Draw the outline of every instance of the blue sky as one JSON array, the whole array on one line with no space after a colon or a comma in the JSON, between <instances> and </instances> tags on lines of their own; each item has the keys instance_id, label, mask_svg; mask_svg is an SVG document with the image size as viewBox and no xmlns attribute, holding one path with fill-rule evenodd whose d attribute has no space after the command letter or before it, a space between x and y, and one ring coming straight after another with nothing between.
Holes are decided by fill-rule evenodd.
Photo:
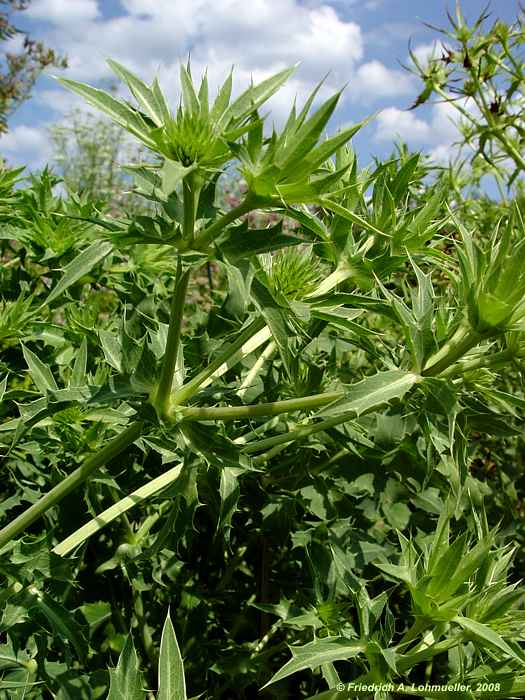
<instances>
[{"instance_id":1,"label":"blue sky","mask_svg":"<svg viewBox=\"0 0 525 700\"><path fill-rule=\"evenodd\" d=\"M206 66L213 91L234 64L236 90L244 88L252 75L256 81L288 65L301 61L295 77L271 102L276 123L283 121L296 94L300 101L329 70L324 89L326 95L347 84L340 106L331 124L331 131L377 112L375 119L356 137L356 145L363 165L374 155L387 155L399 136L413 148L428 151L438 160L446 160L452 153L456 133L451 110L442 104L426 106L422 110L406 111L420 89L420 83L399 65L408 63L408 42L419 56L427 55L438 35L422 23L447 26L446 9L454 10L454 2L439 0L225 0L32 0L29 9L14 16L18 26L68 57L70 66L62 75L104 87L112 78L104 60L111 56L149 81L156 75L175 106L178 100L178 64L191 52L194 76ZM12 116L9 133L0 138L0 152L10 163L39 167L51 158L48 126L66 120L68 112L82 103L48 76L40 77L31 98ZM518 3L514 0L492 0L491 15L510 21L516 17ZM475 19L486 5L485 0L463 0L462 9L468 19Z\"/></svg>"}]
</instances>

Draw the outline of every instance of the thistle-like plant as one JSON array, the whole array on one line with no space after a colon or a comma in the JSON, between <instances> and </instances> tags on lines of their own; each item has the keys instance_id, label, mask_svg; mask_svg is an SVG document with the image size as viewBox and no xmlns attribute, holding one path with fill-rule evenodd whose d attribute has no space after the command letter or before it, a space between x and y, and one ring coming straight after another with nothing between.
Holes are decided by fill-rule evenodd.
<instances>
[{"instance_id":1,"label":"thistle-like plant","mask_svg":"<svg viewBox=\"0 0 525 700\"><path fill-rule=\"evenodd\" d=\"M87 542L108 543L95 575L118 574L133 585L132 616L140 633L141 656L156 665L154 631L148 622L147 593L169 581L186 605L215 626L207 642L216 645L217 629L225 629L203 591L228 595L239 583L238 568L252 587L249 559L254 541L261 542L259 606L268 615L271 547L265 545L270 532L284 571L279 585L303 599L279 607L282 625L260 620L260 640L231 632L230 644L242 647L244 675L262 686L275 650L271 639L285 628L301 630L302 640L310 644L274 678L288 683L294 671L320 666L332 696L340 671L333 664L352 656L349 678L403 678L424 663L463 677L452 652L445 662L441 654L464 645L470 655L470 635L485 636L467 673L480 672L480 655L491 655L495 675L506 664L515 673L522 662L508 611L494 618L486 610L515 598L490 562L509 554L484 529L474 545L464 537L432 541L432 554L408 537L392 539L418 513L428 532L450 495L459 514L467 495L483 488L468 473L472 437L488 426L512 432L524 399L500 386L489 386L511 355L519 363L524 333L520 327L525 287L517 260L523 249L520 218L504 219L489 245L453 234L462 228L447 209L444 187L426 188L420 158L406 152L362 171L348 142L358 125L324 139L324 130L340 98L339 92L314 109L315 91L298 114L294 106L282 130L267 130L259 114L291 69L252 86L231 101L231 75L210 104L206 77L196 89L188 68L181 68L181 104L169 109L156 81L150 87L117 63L111 66L130 88L136 106L75 81L64 82L148 146L156 158L131 169L136 192L149 201L148 213L125 218L107 217L80 197L65 201L55 195L49 172L27 190L13 191L13 178L2 179L9 207L0 205L8 236L0 243L11 263L2 275L10 289L22 276L30 280L30 332L13 363L13 373L1 380L1 443L15 487L3 511L18 510L0 532L1 553L11 553L13 565L6 566L6 620L28 609L48 640L50 629L66 642L74 670L85 664L92 651L74 615L65 609L70 584L51 603L45 586L56 572L66 584ZM357 580L352 569L375 566L391 582L402 576L416 626L395 639L385 590L369 591L370 573ZM222 287L211 292L211 311L196 311L191 284L204 262L218 266ZM197 555L210 576L221 578L202 584L200 573L186 576L180 548L188 550L202 519L210 535ZM247 183L240 203L221 210L217 196L220 176L236 166ZM363 543L373 530L390 555L401 548L400 564L389 564L383 550L355 546L353 521L365 521ZM27 683L43 675L52 688L68 686L10 648L8 662L27 671ZM68 518L66 497L84 485L89 510L86 523ZM56 527L40 541L18 539L44 516ZM313 571L313 603L293 578ZM220 537L231 549L217 567L209 562ZM253 224L252 212L272 215L272 225ZM100 614L96 601L81 612L88 621ZM135 663L128 644L119 667ZM336 622L353 604L358 618ZM458 577L443 574L459 556ZM323 639L303 639L312 627ZM46 442L46 452L35 446L34 436ZM485 566L498 584L491 589ZM374 479L386 481L384 489L374 487Z\"/></svg>"}]
</instances>

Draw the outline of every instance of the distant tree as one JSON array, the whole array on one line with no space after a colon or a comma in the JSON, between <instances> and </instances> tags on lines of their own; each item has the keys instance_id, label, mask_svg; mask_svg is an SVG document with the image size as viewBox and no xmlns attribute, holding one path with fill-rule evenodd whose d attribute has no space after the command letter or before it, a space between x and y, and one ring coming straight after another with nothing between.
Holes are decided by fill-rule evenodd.
<instances>
[{"instance_id":1,"label":"distant tree","mask_svg":"<svg viewBox=\"0 0 525 700\"><path fill-rule=\"evenodd\" d=\"M102 201L116 213L121 209L125 199L128 210L131 206L135 210L143 210L147 207L144 199L123 194L131 188L131 179L121 167L123 165L132 165L146 158L144 147L132 141L122 128L105 118L81 110L75 109L68 113L62 122L51 126L49 132L53 148L51 160L55 170L63 180L69 190L85 194L92 200Z\"/></svg>"},{"instance_id":2,"label":"distant tree","mask_svg":"<svg viewBox=\"0 0 525 700\"><path fill-rule=\"evenodd\" d=\"M21 103L29 97L34 83L44 68L51 65L60 68L68 67L66 57L61 57L41 42L30 39L27 34L15 26L12 22L11 12L25 10L30 5L30 0L0 0L0 42L5 42L19 34L24 36L21 49L16 52L8 52L2 43L0 59L0 134L7 131L7 120Z\"/></svg>"}]
</instances>

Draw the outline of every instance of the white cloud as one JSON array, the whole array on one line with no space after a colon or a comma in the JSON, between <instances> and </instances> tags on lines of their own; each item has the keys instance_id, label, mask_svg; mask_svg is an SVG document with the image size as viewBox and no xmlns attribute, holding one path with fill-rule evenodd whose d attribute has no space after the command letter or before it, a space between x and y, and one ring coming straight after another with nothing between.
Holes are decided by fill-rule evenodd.
<instances>
[{"instance_id":1,"label":"white cloud","mask_svg":"<svg viewBox=\"0 0 525 700\"><path fill-rule=\"evenodd\" d=\"M39 20L48 21L65 26L70 22L82 21L82 22L94 20L99 16L99 12L97 0L33 0L25 12L26 16Z\"/></svg>"},{"instance_id":2,"label":"white cloud","mask_svg":"<svg viewBox=\"0 0 525 700\"><path fill-rule=\"evenodd\" d=\"M77 95L58 86L56 89L47 89L36 92L34 99L36 102L58 113L65 114L78 107L87 110L91 108Z\"/></svg>"},{"instance_id":3,"label":"white cloud","mask_svg":"<svg viewBox=\"0 0 525 700\"><path fill-rule=\"evenodd\" d=\"M125 14L101 20L102 0L33 0L27 11L27 16L44 23L37 26L33 34L68 56L69 66L61 75L95 84L102 80L115 79L106 63L108 56L121 62L146 80L150 80L157 74L169 100L178 101L178 66L191 52L192 72L197 79L207 65L212 97L234 64L234 92L244 89L252 78L256 83L287 66L300 62L297 73L272 99L267 108L278 125L286 118L296 94L300 103L323 76L329 73L318 99L344 85L363 55L362 33L358 24L343 19L329 2L312 2L307 6L299 0L249 0L155 0L120 0ZM49 151L46 133L31 126L19 126L12 130L3 147L14 154L20 149L17 159L39 164ZM34 92L35 100L62 115L80 104L77 98L59 85Z\"/></svg>"},{"instance_id":4,"label":"white cloud","mask_svg":"<svg viewBox=\"0 0 525 700\"><path fill-rule=\"evenodd\" d=\"M234 93L244 88L252 78L256 82L289 65L300 62L297 72L272 99L265 110L278 125L286 118L296 95L300 104L323 75L329 73L317 99L323 99L348 82L341 101L367 106L381 100L412 96L417 90L416 78L398 68L392 68L379 60L364 58L365 48L371 45L371 33L364 37L359 24L348 19L348 9L362 0L233 0L120 0L124 14L102 20L103 0L33 0L27 11L29 17L47 22L36 26L38 37L69 57L69 68L61 74L93 84L109 80L118 83L106 63L107 56L116 59L149 82L156 74L171 103L179 99L178 66L190 53L194 78L199 78L206 65L212 97L234 64ZM447 109L439 107L432 108L430 122L391 105L377 116L375 139L382 142L400 137L412 145L429 145L432 149L451 142L455 127L449 123ZM34 92L37 101L61 115L84 103L59 85ZM381 40L389 42L402 30L406 33L412 24L382 24L378 30ZM38 142L34 127L19 127L19 139L25 134L27 152L31 131L35 152L44 153L44 141ZM416 47L419 56L428 55L429 46L421 45ZM127 97L127 88L119 86L119 92ZM339 8L346 10L344 18Z\"/></svg>"},{"instance_id":5,"label":"white cloud","mask_svg":"<svg viewBox=\"0 0 525 700\"><path fill-rule=\"evenodd\" d=\"M380 112L377 118L377 127L375 135L375 139L379 141L387 141L400 139L407 142L410 145L425 143L431 138L431 128L429 124L423 120L416 117L413 112L404 111L395 107L389 107Z\"/></svg>"},{"instance_id":6,"label":"white cloud","mask_svg":"<svg viewBox=\"0 0 525 700\"><path fill-rule=\"evenodd\" d=\"M372 46L382 48L391 49L392 45L407 41L421 30L421 26L416 22L406 21L390 20L370 27L364 36L364 41L366 46Z\"/></svg>"},{"instance_id":7,"label":"white cloud","mask_svg":"<svg viewBox=\"0 0 525 700\"><path fill-rule=\"evenodd\" d=\"M362 64L358 67L354 78L351 78L347 89L351 99L358 100L366 104L388 97L396 97L413 94L414 90L414 82L410 75L404 71L389 68L376 59Z\"/></svg>"},{"instance_id":8,"label":"white cloud","mask_svg":"<svg viewBox=\"0 0 525 700\"><path fill-rule=\"evenodd\" d=\"M333 86L345 81L355 64L364 55L361 28L354 22L343 20L329 4L306 7L297 0L282 0L278 3L267 0L223 0L219 2L212 0L123 0L122 4L128 14L95 23L96 5L92 0L77 0L85 10L76 16L71 12L66 22L59 16L58 8L76 5L76 0L35 0L38 16L44 15L44 9L54 9L49 18L55 23L47 38L69 56L68 77L94 82L110 75L104 59L111 57L122 62L144 77L149 77L158 71L164 83L173 82L178 63L191 51L192 61L197 66L209 65L215 74L214 64L230 67L233 63L243 76L258 71L267 74L299 60L301 80L310 84L331 70L329 81Z\"/></svg>"},{"instance_id":9,"label":"white cloud","mask_svg":"<svg viewBox=\"0 0 525 700\"><path fill-rule=\"evenodd\" d=\"M414 112L401 110L392 106L378 114L376 131L373 138L377 141L382 142L400 139L406 142L410 146L419 147L426 146L429 150L430 157L437 162L445 163L456 155L458 150L456 143L461 140L458 128L459 114L453 105L441 102L432 105L428 120L417 117ZM473 105L462 103L462 107L470 111L474 110Z\"/></svg>"},{"instance_id":10,"label":"white cloud","mask_svg":"<svg viewBox=\"0 0 525 700\"><path fill-rule=\"evenodd\" d=\"M24 125L17 125L9 130L9 132L0 138L0 153L7 159L8 163L16 165L24 165L29 162L32 167L40 167L48 160L51 154L51 148L47 132L43 127L36 127Z\"/></svg>"},{"instance_id":11,"label":"white cloud","mask_svg":"<svg viewBox=\"0 0 525 700\"><path fill-rule=\"evenodd\" d=\"M444 144L439 145L432 149L429 153L431 160L438 164L445 164L449 163L453 159L457 152L457 149L451 144Z\"/></svg>"}]
</instances>

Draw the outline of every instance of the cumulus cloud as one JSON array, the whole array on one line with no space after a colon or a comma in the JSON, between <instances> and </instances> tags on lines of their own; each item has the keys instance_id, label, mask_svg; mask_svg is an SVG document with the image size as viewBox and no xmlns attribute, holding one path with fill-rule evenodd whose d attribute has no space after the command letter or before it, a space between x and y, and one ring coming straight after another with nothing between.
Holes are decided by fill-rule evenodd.
<instances>
[{"instance_id":1,"label":"cumulus cloud","mask_svg":"<svg viewBox=\"0 0 525 700\"><path fill-rule=\"evenodd\" d=\"M100 16L97 0L34 0L28 7L25 13L27 16L36 19L55 23L59 25L66 25L70 22L80 21L84 22L93 20Z\"/></svg>"},{"instance_id":2,"label":"cumulus cloud","mask_svg":"<svg viewBox=\"0 0 525 700\"><path fill-rule=\"evenodd\" d=\"M51 154L51 149L49 139L47 133L44 128L40 128L24 125L18 125L13 128L6 134L1 137L0 142L0 152L6 159L9 164L18 165L23 165L29 162L34 167L40 167L48 160Z\"/></svg>"},{"instance_id":3,"label":"cumulus cloud","mask_svg":"<svg viewBox=\"0 0 525 700\"><path fill-rule=\"evenodd\" d=\"M386 98L397 97L414 94L414 82L412 77L405 71L389 68L376 59L362 64L356 70L355 77L350 79L348 90L350 97L366 104Z\"/></svg>"},{"instance_id":4,"label":"cumulus cloud","mask_svg":"<svg viewBox=\"0 0 525 700\"><path fill-rule=\"evenodd\" d=\"M414 113L405 111L395 107L390 107L383 110L377 117L377 126L375 137L377 141L388 141L400 139L411 145L419 144L427 142L431 134L431 128L429 124L423 120L416 117Z\"/></svg>"},{"instance_id":5,"label":"cumulus cloud","mask_svg":"<svg viewBox=\"0 0 525 700\"><path fill-rule=\"evenodd\" d=\"M69 76L77 79L95 81L110 75L104 59L109 56L121 61L143 76L149 76L158 69L162 78L170 79L179 61L186 58L189 50L195 63L213 65L210 59L218 58L220 64L234 64L244 71L265 70L270 71L301 61L302 79L312 81L331 70L334 81L346 79L348 71L364 55L361 29L355 22L343 20L330 4L305 6L297 0L282 0L278 3L267 0L223 0L219 2L212 0L122 0L122 5L127 14L98 22L94 0L79 0L78 22L68 8L78 5L70 0L36 0L35 7L39 17L44 14L43 7L52 10L49 18L54 22L52 36L54 43L69 55ZM65 22L59 15L62 8L68 18Z\"/></svg>"},{"instance_id":6,"label":"cumulus cloud","mask_svg":"<svg viewBox=\"0 0 525 700\"><path fill-rule=\"evenodd\" d=\"M454 144L459 140L458 121L458 113L453 106L448 103L437 103L432 106L428 120L419 117L413 112L392 107L385 109L378 115L376 130L374 135L375 141L382 142L402 139L410 146L419 147L423 145L430 148L430 157L437 162L446 162L453 156L456 149ZM462 104L466 109L473 109L470 105Z\"/></svg>"}]
</instances>

